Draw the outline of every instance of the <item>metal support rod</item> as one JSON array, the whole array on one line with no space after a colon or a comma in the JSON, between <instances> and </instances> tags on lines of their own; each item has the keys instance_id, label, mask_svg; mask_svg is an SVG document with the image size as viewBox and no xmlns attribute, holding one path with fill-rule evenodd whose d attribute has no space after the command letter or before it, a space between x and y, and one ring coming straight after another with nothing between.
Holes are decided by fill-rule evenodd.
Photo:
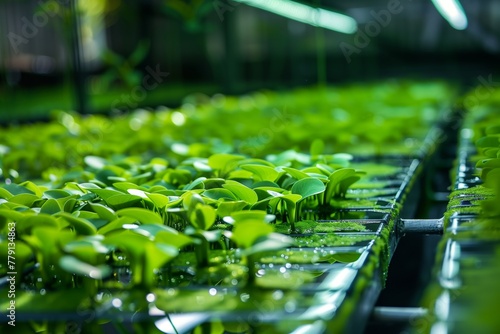
<instances>
[{"instance_id":1,"label":"metal support rod","mask_svg":"<svg viewBox=\"0 0 500 334\"><path fill-rule=\"evenodd\" d=\"M76 108L79 113L88 113L87 80L85 70L85 65L82 58L82 44L80 11L78 9L78 5L77 0L73 0L69 2L71 31L71 44L72 66L75 90Z\"/></svg>"},{"instance_id":2,"label":"metal support rod","mask_svg":"<svg viewBox=\"0 0 500 334\"><path fill-rule=\"evenodd\" d=\"M415 307L375 307L372 314L373 318L378 321L385 321L383 322L393 321L406 322L412 319L421 318L427 316L428 312L427 308Z\"/></svg>"},{"instance_id":3,"label":"metal support rod","mask_svg":"<svg viewBox=\"0 0 500 334\"><path fill-rule=\"evenodd\" d=\"M403 233L408 233L429 234L443 234L443 224L444 218L440 218L438 219L401 219L403 226Z\"/></svg>"}]
</instances>

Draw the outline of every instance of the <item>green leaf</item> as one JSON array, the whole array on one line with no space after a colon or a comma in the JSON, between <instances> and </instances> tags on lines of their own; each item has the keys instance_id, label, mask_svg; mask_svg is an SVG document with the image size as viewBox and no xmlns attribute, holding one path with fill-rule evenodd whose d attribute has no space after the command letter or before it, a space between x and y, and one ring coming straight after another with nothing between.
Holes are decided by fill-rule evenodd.
<instances>
[{"instance_id":1,"label":"green leaf","mask_svg":"<svg viewBox=\"0 0 500 334\"><path fill-rule=\"evenodd\" d=\"M320 174L322 174L328 176L332 173L334 172L334 168L331 167L331 166L324 164L319 163L315 165L320 172Z\"/></svg>"},{"instance_id":2,"label":"green leaf","mask_svg":"<svg viewBox=\"0 0 500 334\"><path fill-rule=\"evenodd\" d=\"M500 158L493 158L491 159L485 159L479 160L476 164L476 168L500 168Z\"/></svg>"},{"instance_id":3,"label":"green leaf","mask_svg":"<svg viewBox=\"0 0 500 334\"><path fill-rule=\"evenodd\" d=\"M147 202L151 202L149 197L148 196L147 197L148 193L142 190L138 189L128 189L127 192L128 193L132 195L140 197Z\"/></svg>"},{"instance_id":4,"label":"green leaf","mask_svg":"<svg viewBox=\"0 0 500 334\"><path fill-rule=\"evenodd\" d=\"M147 197L153 202L154 206L158 209L163 209L168 205L170 200L169 197L162 194L152 193L146 193Z\"/></svg>"},{"instance_id":5,"label":"green leaf","mask_svg":"<svg viewBox=\"0 0 500 334\"><path fill-rule=\"evenodd\" d=\"M20 220L24 215L21 213L17 211L4 209L0 209L0 217L2 217L6 218L6 220L10 222L15 221L13 222Z\"/></svg>"},{"instance_id":6,"label":"green leaf","mask_svg":"<svg viewBox=\"0 0 500 334\"><path fill-rule=\"evenodd\" d=\"M236 166L238 161L244 159L244 157L242 156L230 154L222 153L218 153L220 154L215 154L209 157L208 160L208 164L212 169L216 170L225 171L230 171Z\"/></svg>"},{"instance_id":7,"label":"green leaf","mask_svg":"<svg viewBox=\"0 0 500 334\"><path fill-rule=\"evenodd\" d=\"M72 214L73 216L85 219L98 219L100 218L98 214L94 212L90 211L82 210L80 210L73 213Z\"/></svg>"},{"instance_id":8,"label":"green leaf","mask_svg":"<svg viewBox=\"0 0 500 334\"><path fill-rule=\"evenodd\" d=\"M274 197L270 196L269 197L262 199L252 205L250 208L251 211L258 210L267 211L269 203L271 199L274 199Z\"/></svg>"},{"instance_id":9,"label":"green leaf","mask_svg":"<svg viewBox=\"0 0 500 334\"><path fill-rule=\"evenodd\" d=\"M500 154L500 148L487 148L483 150L483 154L488 157L491 158L497 158L498 154Z\"/></svg>"},{"instance_id":10,"label":"green leaf","mask_svg":"<svg viewBox=\"0 0 500 334\"><path fill-rule=\"evenodd\" d=\"M200 177L187 184L183 189L186 190L201 189L205 189L205 182L207 178L205 177Z\"/></svg>"},{"instance_id":11,"label":"green leaf","mask_svg":"<svg viewBox=\"0 0 500 334\"><path fill-rule=\"evenodd\" d=\"M8 201L12 203L15 203L23 205L28 207L32 207L35 201L39 200L38 196L31 194L23 193L21 194L15 195L9 198Z\"/></svg>"},{"instance_id":12,"label":"green leaf","mask_svg":"<svg viewBox=\"0 0 500 334\"><path fill-rule=\"evenodd\" d=\"M277 250L292 246L294 243L294 239L288 236L278 233L272 233L258 238L251 248L247 248L243 253L243 255L249 255L264 252Z\"/></svg>"},{"instance_id":13,"label":"green leaf","mask_svg":"<svg viewBox=\"0 0 500 334\"><path fill-rule=\"evenodd\" d=\"M185 185L191 182L192 182L192 177L191 173L187 170L179 169L168 169L165 174L163 178L164 181L173 185Z\"/></svg>"},{"instance_id":14,"label":"green leaf","mask_svg":"<svg viewBox=\"0 0 500 334\"><path fill-rule=\"evenodd\" d=\"M41 197L42 197L43 193L42 189L31 181L26 181L22 183L21 182L20 186L24 187L29 190L33 192L36 196Z\"/></svg>"},{"instance_id":15,"label":"green leaf","mask_svg":"<svg viewBox=\"0 0 500 334\"><path fill-rule=\"evenodd\" d=\"M323 154L324 150L325 150L325 146L324 142L320 139L316 139L311 143L310 150L310 155L313 156L317 156Z\"/></svg>"},{"instance_id":16,"label":"green leaf","mask_svg":"<svg viewBox=\"0 0 500 334\"><path fill-rule=\"evenodd\" d=\"M269 190L268 193L275 198L279 198L279 199L288 201L294 203L296 203L301 200L302 196L298 194L283 194Z\"/></svg>"},{"instance_id":17,"label":"green leaf","mask_svg":"<svg viewBox=\"0 0 500 334\"><path fill-rule=\"evenodd\" d=\"M225 183L225 179L219 178L209 178L203 181L204 187L206 189L221 188L224 183Z\"/></svg>"},{"instance_id":18,"label":"green leaf","mask_svg":"<svg viewBox=\"0 0 500 334\"><path fill-rule=\"evenodd\" d=\"M115 210L117 210L134 206L142 201L142 198L137 196L121 194L122 195L117 195L109 197L105 201L109 206Z\"/></svg>"},{"instance_id":19,"label":"green leaf","mask_svg":"<svg viewBox=\"0 0 500 334\"><path fill-rule=\"evenodd\" d=\"M270 222L267 218L270 216L274 219L274 216L270 215L268 215L266 211L262 210L242 210L244 211L233 212L231 216L233 224L237 224L242 223L246 221L250 221L255 220L266 222Z\"/></svg>"},{"instance_id":20,"label":"green leaf","mask_svg":"<svg viewBox=\"0 0 500 334\"><path fill-rule=\"evenodd\" d=\"M53 190L48 190L43 193L43 197L44 197L48 199L62 199L71 196L72 194L67 191L58 189L51 189Z\"/></svg>"},{"instance_id":21,"label":"green leaf","mask_svg":"<svg viewBox=\"0 0 500 334\"><path fill-rule=\"evenodd\" d=\"M13 196L10 192L5 189L1 187L0 188L0 198L2 198L8 200Z\"/></svg>"},{"instance_id":22,"label":"green leaf","mask_svg":"<svg viewBox=\"0 0 500 334\"><path fill-rule=\"evenodd\" d=\"M137 66L140 62L144 60L148 53L150 48L150 44L149 40L141 40L135 48L134 50L128 59L129 64L133 67Z\"/></svg>"},{"instance_id":23,"label":"green leaf","mask_svg":"<svg viewBox=\"0 0 500 334\"><path fill-rule=\"evenodd\" d=\"M260 181L262 182L257 182L253 184L252 184L251 188L255 190L256 189L265 189L275 188L279 189L280 188L278 184L274 182L266 181Z\"/></svg>"},{"instance_id":24,"label":"green leaf","mask_svg":"<svg viewBox=\"0 0 500 334\"><path fill-rule=\"evenodd\" d=\"M83 183L79 183L81 184L75 183L72 184L77 187L79 189L84 190L85 193L87 191L85 190L96 189L100 189L102 188L93 183L87 182Z\"/></svg>"},{"instance_id":25,"label":"green leaf","mask_svg":"<svg viewBox=\"0 0 500 334\"><path fill-rule=\"evenodd\" d=\"M185 246L193 243L193 239L185 234L180 233L176 231L175 232L159 231L155 236L154 243L161 244L165 244L173 246L179 249L183 248Z\"/></svg>"},{"instance_id":26,"label":"green leaf","mask_svg":"<svg viewBox=\"0 0 500 334\"><path fill-rule=\"evenodd\" d=\"M150 238L140 234L134 232L129 230L125 230L118 233L116 233L106 236L103 242L106 245L113 246L114 248L118 248L124 251L129 255L133 257L132 261L138 260L142 260L141 256L144 252L144 245L149 242L151 242Z\"/></svg>"},{"instance_id":27,"label":"green leaf","mask_svg":"<svg viewBox=\"0 0 500 334\"><path fill-rule=\"evenodd\" d=\"M38 224L38 226L32 228L32 235L26 235L23 237L24 241L32 247L36 249L36 255L37 259L40 264L41 274L43 280L54 280L53 266L57 264L59 259L62 254L60 248L62 244L75 238L75 233L71 231L63 231L56 228L45 225ZM70 276L66 274L66 279L69 280ZM62 275L57 278L64 279ZM54 219L52 216L44 216ZM34 217L39 217L43 214L41 214Z\"/></svg>"},{"instance_id":28,"label":"green leaf","mask_svg":"<svg viewBox=\"0 0 500 334\"><path fill-rule=\"evenodd\" d=\"M489 135L500 135L500 124L496 125L493 125L486 128L485 132Z\"/></svg>"},{"instance_id":29,"label":"green leaf","mask_svg":"<svg viewBox=\"0 0 500 334\"><path fill-rule=\"evenodd\" d=\"M40 210L41 213L49 214L52 215L57 213L61 211L61 208L57 200L53 199L48 199L42 206Z\"/></svg>"},{"instance_id":30,"label":"green leaf","mask_svg":"<svg viewBox=\"0 0 500 334\"><path fill-rule=\"evenodd\" d=\"M105 263L107 256L111 250L110 248L106 246L101 243L104 238L102 235L97 235L90 237L85 237L81 239L77 240L73 240L66 243L62 247L64 251L78 258L79 260L94 266Z\"/></svg>"},{"instance_id":31,"label":"green leaf","mask_svg":"<svg viewBox=\"0 0 500 334\"><path fill-rule=\"evenodd\" d=\"M255 164L244 164L246 165L241 165L241 168L245 170L249 171L253 174L255 181L268 181L272 182L275 181L279 174L280 173L273 168L268 166L259 165Z\"/></svg>"},{"instance_id":32,"label":"green leaf","mask_svg":"<svg viewBox=\"0 0 500 334\"><path fill-rule=\"evenodd\" d=\"M0 199L0 208L4 209L15 210L20 212L23 211L28 211L30 208L26 206L21 204L8 202L3 199Z\"/></svg>"},{"instance_id":33,"label":"green leaf","mask_svg":"<svg viewBox=\"0 0 500 334\"><path fill-rule=\"evenodd\" d=\"M130 182L115 182L114 184L113 182L113 187L120 190L124 192L126 192L130 189L134 189L139 190L146 191L148 190L143 187L142 187Z\"/></svg>"},{"instance_id":34,"label":"green leaf","mask_svg":"<svg viewBox=\"0 0 500 334\"><path fill-rule=\"evenodd\" d=\"M75 230L78 235L93 235L97 233L97 228L91 223L88 220L81 218L76 217L68 213L64 212L60 212L55 214L55 216L59 218L64 220L69 223L71 227Z\"/></svg>"},{"instance_id":35,"label":"green leaf","mask_svg":"<svg viewBox=\"0 0 500 334\"><path fill-rule=\"evenodd\" d=\"M104 265L98 266L94 266L87 263L81 261L75 257L70 255L64 255L59 260L59 266L66 271L70 273L92 278L97 280L101 280L109 276L112 272L111 267Z\"/></svg>"},{"instance_id":36,"label":"green leaf","mask_svg":"<svg viewBox=\"0 0 500 334\"><path fill-rule=\"evenodd\" d=\"M194 211L197 205L201 204L201 205L205 204L203 198L198 194L194 192L187 192L181 197L183 200L183 206L186 211L190 214Z\"/></svg>"},{"instance_id":37,"label":"green leaf","mask_svg":"<svg viewBox=\"0 0 500 334\"><path fill-rule=\"evenodd\" d=\"M283 195L279 198L282 200L286 203L287 209L288 210L289 210L293 207L294 209L295 205L303 198L298 194L285 194L287 195Z\"/></svg>"},{"instance_id":38,"label":"green leaf","mask_svg":"<svg viewBox=\"0 0 500 334\"><path fill-rule=\"evenodd\" d=\"M72 213L75 208L77 201L75 198L69 197L67 198L59 199L57 200L59 204L64 212Z\"/></svg>"},{"instance_id":39,"label":"green leaf","mask_svg":"<svg viewBox=\"0 0 500 334\"><path fill-rule=\"evenodd\" d=\"M20 235L29 234L33 228L38 227L44 227L59 228L59 224L53 216L41 213L37 215L28 215L17 221L16 226L16 232Z\"/></svg>"},{"instance_id":40,"label":"green leaf","mask_svg":"<svg viewBox=\"0 0 500 334\"><path fill-rule=\"evenodd\" d=\"M251 189L235 181L229 180L228 179L224 185L223 183L223 188L224 188L232 192L237 198L237 199L246 201L247 203L252 204L256 203L258 199L258 197L254 190Z\"/></svg>"},{"instance_id":41,"label":"green leaf","mask_svg":"<svg viewBox=\"0 0 500 334\"><path fill-rule=\"evenodd\" d=\"M133 274L132 279L133 284L137 285L144 284L150 284L153 279L154 273L147 270L149 268L148 263L151 258L155 258L154 251L152 255L151 248L147 245L153 243L149 238L137 233L127 230L122 232L107 235L103 243L125 252L127 257L131 264L130 266Z\"/></svg>"},{"instance_id":42,"label":"green leaf","mask_svg":"<svg viewBox=\"0 0 500 334\"><path fill-rule=\"evenodd\" d=\"M176 230L170 227L164 225L154 224L142 224L131 230L134 231L132 232L138 233L152 240L154 240L155 239L157 234L161 232L163 232L177 235L180 233Z\"/></svg>"},{"instance_id":43,"label":"green leaf","mask_svg":"<svg viewBox=\"0 0 500 334\"><path fill-rule=\"evenodd\" d=\"M361 253L352 252L349 252L345 253L337 253L329 255L329 258L334 260L336 262L349 263L357 261L360 258L361 254Z\"/></svg>"},{"instance_id":44,"label":"green leaf","mask_svg":"<svg viewBox=\"0 0 500 334\"><path fill-rule=\"evenodd\" d=\"M227 175L226 176L227 179L234 180L241 180L248 179L248 180L252 179L253 175L252 172L244 170L233 170Z\"/></svg>"},{"instance_id":45,"label":"green leaf","mask_svg":"<svg viewBox=\"0 0 500 334\"><path fill-rule=\"evenodd\" d=\"M246 165L262 165L267 166L272 168L276 167L272 163L266 160L257 158L249 158L239 161L239 165L241 166Z\"/></svg>"},{"instance_id":46,"label":"green leaf","mask_svg":"<svg viewBox=\"0 0 500 334\"><path fill-rule=\"evenodd\" d=\"M301 171L294 168L287 167L283 167L284 172L285 171L291 176L297 180L310 177L309 176L309 175Z\"/></svg>"},{"instance_id":47,"label":"green leaf","mask_svg":"<svg viewBox=\"0 0 500 334\"><path fill-rule=\"evenodd\" d=\"M217 207L216 212L219 217L222 217L229 216L234 212L242 210L242 209L248 205L248 203L244 201L228 201L226 202L220 202Z\"/></svg>"},{"instance_id":48,"label":"green leaf","mask_svg":"<svg viewBox=\"0 0 500 334\"><path fill-rule=\"evenodd\" d=\"M116 219L117 217L114 211L110 208L101 204L95 203L89 203L89 204L92 209L100 218L105 220L108 221L112 221Z\"/></svg>"},{"instance_id":49,"label":"green leaf","mask_svg":"<svg viewBox=\"0 0 500 334\"><path fill-rule=\"evenodd\" d=\"M349 187L360 179L360 176L358 175L352 175L354 176L350 176L340 181L339 186L339 193L341 196L345 196Z\"/></svg>"},{"instance_id":50,"label":"green leaf","mask_svg":"<svg viewBox=\"0 0 500 334\"><path fill-rule=\"evenodd\" d=\"M130 224L136 221L134 218L128 217L121 217L112 221L98 229L98 233L102 235L106 235L112 233L110 232L115 232L118 230L122 230L123 225L128 224Z\"/></svg>"},{"instance_id":51,"label":"green leaf","mask_svg":"<svg viewBox=\"0 0 500 334\"><path fill-rule=\"evenodd\" d=\"M273 226L260 220L254 220L246 220L240 223L235 225L232 232L231 239L240 247L244 249L250 248L259 238L264 237L268 235L274 231Z\"/></svg>"},{"instance_id":52,"label":"green leaf","mask_svg":"<svg viewBox=\"0 0 500 334\"><path fill-rule=\"evenodd\" d=\"M340 188L340 182L344 179L348 178L356 174L355 170L350 168L342 168L335 171L328 177L329 181L326 187L325 199L327 203L334 197L340 196L341 193Z\"/></svg>"},{"instance_id":53,"label":"green leaf","mask_svg":"<svg viewBox=\"0 0 500 334\"><path fill-rule=\"evenodd\" d=\"M123 195L124 193L115 190L96 188L98 189L91 188L87 189L91 192L96 194L100 198L105 201L107 201L108 198L118 195Z\"/></svg>"},{"instance_id":54,"label":"green leaf","mask_svg":"<svg viewBox=\"0 0 500 334\"><path fill-rule=\"evenodd\" d=\"M215 209L208 205L198 204L192 213L191 211L190 218L191 223L196 229L207 230L215 223L216 214Z\"/></svg>"},{"instance_id":55,"label":"green leaf","mask_svg":"<svg viewBox=\"0 0 500 334\"><path fill-rule=\"evenodd\" d=\"M230 191L226 189L222 188L212 188L214 189L205 190L202 194L202 196L208 197L208 198L216 200L225 199L231 200L233 201L238 200L237 196Z\"/></svg>"},{"instance_id":56,"label":"green leaf","mask_svg":"<svg viewBox=\"0 0 500 334\"><path fill-rule=\"evenodd\" d=\"M154 279L156 271L167 263L174 259L179 253L177 248L170 245L163 244L157 243L156 244L150 243L146 243L144 246L145 250L144 254L143 275L143 283L147 288L151 288L154 283Z\"/></svg>"},{"instance_id":57,"label":"green leaf","mask_svg":"<svg viewBox=\"0 0 500 334\"><path fill-rule=\"evenodd\" d=\"M158 224L163 225L163 218L156 213L142 208L127 208L116 211L117 216L124 216L134 218L142 224Z\"/></svg>"},{"instance_id":58,"label":"green leaf","mask_svg":"<svg viewBox=\"0 0 500 334\"><path fill-rule=\"evenodd\" d=\"M30 194L34 195L34 192L20 185L13 183L9 183L11 184L6 184L1 187L9 192L11 195L25 194Z\"/></svg>"},{"instance_id":59,"label":"green leaf","mask_svg":"<svg viewBox=\"0 0 500 334\"><path fill-rule=\"evenodd\" d=\"M476 144L477 147L482 148L488 148L492 147L497 148L500 146L500 136L496 135L488 135L477 140L475 144Z\"/></svg>"},{"instance_id":60,"label":"green leaf","mask_svg":"<svg viewBox=\"0 0 500 334\"><path fill-rule=\"evenodd\" d=\"M268 199L270 197L272 197L269 193L268 191L272 191L277 193L281 193L285 191L284 189L271 187L263 187L261 188L255 188L254 190L258 196L258 202L261 201Z\"/></svg>"},{"instance_id":61,"label":"green leaf","mask_svg":"<svg viewBox=\"0 0 500 334\"><path fill-rule=\"evenodd\" d=\"M294 183L290 191L294 194L298 194L303 197L299 200L304 200L304 199L321 193L325 191L326 187L322 181L318 179L314 178L303 178Z\"/></svg>"}]
</instances>

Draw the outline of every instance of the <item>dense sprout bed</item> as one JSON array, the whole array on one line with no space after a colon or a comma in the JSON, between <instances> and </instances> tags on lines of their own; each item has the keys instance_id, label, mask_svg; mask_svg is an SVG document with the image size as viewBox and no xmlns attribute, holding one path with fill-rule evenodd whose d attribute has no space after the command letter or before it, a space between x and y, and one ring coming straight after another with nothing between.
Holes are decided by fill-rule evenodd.
<instances>
[{"instance_id":1,"label":"dense sprout bed","mask_svg":"<svg viewBox=\"0 0 500 334\"><path fill-rule=\"evenodd\" d=\"M304 89L288 93L260 92L241 97L195 95L187 98L179 109L137 110L129 114L107 117L55 112L53 122L9 127L0 132L0 171L4 182L0 187L0 305L5 311L11 303L9 292L15 290L18 319L28 332L40 329L57 332L69 324L88 331L107 330L101 323L113 319L111 326L126 331L117 319L125 319L135 331L152 332L179 325L168 317L170 313L209 312L204 331L218 333L234 329L282 332L308 325L330 330L344 328L366 290L383 286L390 255L395 246L395 221L429 147L428 135L433 124L438 122L443 100L449 100L453 90L441 83L388 83L362 87L353 86L336 89ZM267 300L274 306L267 316L260 314ZM83 318L87 312L97 315L90 320ZM192 320L193 327L207 319ZM311 311L325 305L321 314ZM154 322L159 318L168 319L167 323ZM36 319L49 322L25 322ZM235 314L241 315L235 325Z\"/></svg>"},{"instance_id":2,"label":"dense sprout bed","mask_svg":"<svg viewBox=\"0 0 500 334\"><path fill-rule=\"evenodd\" d=\"M340 152L348 152L352 154L417 154L430 126L437 121L439 111L453 96L454 92L448 85L438 82L419 83L394 81L378 83L366 86L351 86L319 89L311 88L281 93L263 91L240 97L217 95L210 97L201 94L187 97L181 107L174 109L159 107L155 110L137 110L130 113L108 117L96 115L86 116L60 111L53 111L53 122L4 127L0 133L0 168L4 179L14 179L21 173L21 179L44 177L45 181L55 177L60 177L69 169L81 170L85 164L83 160L88 154L117 160L126 157L142 164L147 164L154 158L162 158L173 168L188 157L206 157L216 153L233 153L260 158L271 154L278 155L289 150L308 153L312 145L315 154L330 154Z\"/></svg>"},{"instance_id":3,"label":"dense sprout bed","mask_svg":"<svg viewBox=\"0 0 500 334\"><path fill-rule=\"evenodd\" d=\"M500 326L499 318L494 310L498 307L499 289L497 277L499 269L500 231L500 124L497 111L500 106L500 91L495 89L489 97L474 105L466 104L468 108L460 134L457 164L453 174L455 187L451 194L445 218L445 233L439 247L434 280L427 290L423 305L431 310L428 316L415 322L415 329L421 332L432 332L443 329L453 333L491 332ZM469 101L474 97L473 93L464 97L464 101ZM446 313L441 312L446 309Z\"/></svg>"}]
</instances>

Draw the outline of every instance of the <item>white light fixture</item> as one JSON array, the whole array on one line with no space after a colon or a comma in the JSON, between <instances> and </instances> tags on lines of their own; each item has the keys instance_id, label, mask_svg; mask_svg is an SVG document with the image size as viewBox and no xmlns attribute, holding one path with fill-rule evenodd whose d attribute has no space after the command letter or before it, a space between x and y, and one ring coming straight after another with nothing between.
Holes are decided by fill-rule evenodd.
<instances>
[{"instance_id":1,"label":"white light fixture","mask_svg":"<svg viewBox=\"0 0 500 334\"><path fill-rule=\"evenodd\" d=\"M324 9L311 7L297 2L286 0L234 0L234 1L265 10L300 22L319 27L347 34L354 34L357 30L357 23L352 17Z\"/></svg>"},{"instance_id":2,"label":"white light fixture","mask_svg":"<svg viewBox=\"0 0 500 334\"><path fill-rule=\"evenodd\" d=\"M458 0L431 0L438 11L450 24L454 28L458 30L463 30L467 28L468 22L467 18L463 9L463 8Z\"/></svg>"}]
</instances>

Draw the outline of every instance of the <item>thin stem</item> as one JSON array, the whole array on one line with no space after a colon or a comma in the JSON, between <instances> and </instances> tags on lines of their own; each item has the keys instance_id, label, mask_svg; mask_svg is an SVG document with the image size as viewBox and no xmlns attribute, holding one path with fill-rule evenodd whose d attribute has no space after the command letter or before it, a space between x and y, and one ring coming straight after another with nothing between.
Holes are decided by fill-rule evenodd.
<instances>
[{"instance_id":1,"label":"thin stem","mask_svg":"<svg viewBox=\"0 0 500 334\"><path fill-rule=\"evenodd\" d=\"M168 313L167 312L166 317L167 319L170 323L175 333L175 334L179 334L175 326Z\"/></svg>"},{"instance_id":2,"label":"thin stem","mask_svg":"<svg viewBox=\"0 0 500 334\"><path fill-rule=\"evenodd\" d=\"M248 255L247 254L246 259L248 270L248 276L247 285L253 285L255 284L256 276L255 267L255 263L253 257L253 255Z\"/></svg>"},{"instance_id":3,"label":"thin stem","mask_svg":"<svg viewBox=\"0 0 500 334\"><path fill-rule=\"evenodd\" d=\"M199 241L200 239L201 243L195 247L195 253L197 261L197 267L200 269L209 267L209 242L202 236L200 236ZM211 284L210 277L209 275L209 282L207 283Z\"/></svg>"}]
</instances>

